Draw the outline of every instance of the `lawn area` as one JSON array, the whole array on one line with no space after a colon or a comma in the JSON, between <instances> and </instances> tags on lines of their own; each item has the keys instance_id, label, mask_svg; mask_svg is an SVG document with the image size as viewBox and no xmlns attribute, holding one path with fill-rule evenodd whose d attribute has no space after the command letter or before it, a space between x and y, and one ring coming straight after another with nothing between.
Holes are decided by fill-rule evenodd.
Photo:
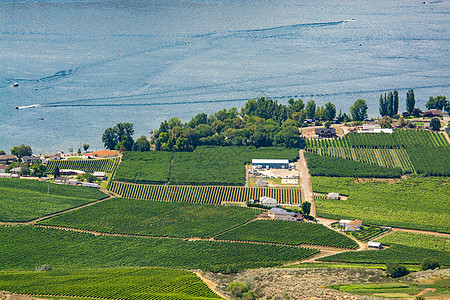
<instances>
[{"instance_id":1,"label":"lawn area","mask_svg":"<svg viewBox=\"0 0 450 300\"><path fill-rule=\"evenodd\" d=\"M32 271L0 272L0 290L5 290L16 293L39 295L63 295L71 297L114 299L187 299L196 299L200 300L215 299L222 299L211 291L205 283L191 271L157 268L122 268L120 269L81 270L73 271L56 271L38 272Z\"/></svg>"},{"instance_id":2,"label":"lawn area","mask_svg":"<svg viewBox=\"0 0 450 300\"><path fill-rule=\"evenodd\" d=\"M395 183L390 183L378 181L370 181L357 184L353 178L312 177L313 191L322 193L335 192L349 196L347 200L338 200L316 199L315 203L318 216L335 219L360 219L369 224L434 231L450 233L450 226L450 185L448 177L411 177L406 180Z\"/></svg>"},{"instance_id":3,"label":"lawn area","mask_svg":"<svg viewBox=\"0 0 450 300\"><path fill-rule=\"evenodd\" d=\"M305 223L274 220L259 220L247 224L238 228L217 236L216 239L221 240L232 240L253 241L285 244L290 245L298 245L302 244L317 245L351 249L359 247L356 242L349 238L320 224Z\"/></svg>"},{"instance_id":4,"label":"lawn area","mask_svg":"<svg viewBox=\"0 0 450 300\"><path fill-rule=\"evenodd\" d=\"M241 225L257 216L262 211L255 209L232 206L218 206L186 203L162 202L121 198L113 198L106 201L40 222L40 224L77 228L101 232L139 235L181 237L195 237L208 238L232 228Z\"/></svg>"},{"instance_id":5,"label":"lawn area","mask_svg":"<svg viewBox=\"0 0 450 300\"><path fill-rule=\"evenodd\" d=\"M0 270L34 270L36 266L48 264L55 270L72 270L106 268L141 267L162 267L192 269L199 269L211 271L236 271L249 268L271 267L306 258L318 252L314 249L307 249L298 247L237 243L230 243L211 241L189 241L178 239L131 237L94 235L32 226L20 226L12 227L0 226L0 266Z\"/></svg>"},{"instance_id":6,"label":"lawn area","mask_svg":"<svg viewBox=\"0 0 450 300\"><path fill-rule=\"evenodd\" d=\"M7 222L23 222L31 220L47 215L75 207L107 197L104 193L97 189L83 187L62 185L32 180L24 180L18 179L0 178L0 221Z\"/></svg>"}]
</instances>

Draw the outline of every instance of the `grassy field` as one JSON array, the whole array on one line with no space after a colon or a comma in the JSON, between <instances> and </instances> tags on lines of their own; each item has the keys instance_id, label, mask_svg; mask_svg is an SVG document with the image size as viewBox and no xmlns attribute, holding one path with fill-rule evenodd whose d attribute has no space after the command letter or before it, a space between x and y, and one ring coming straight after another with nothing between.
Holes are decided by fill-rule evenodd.
<instances>
[{"instance_id":1,"label":"grassy field","mask_svg":"<svg viewBox=\"0 0 450 300\"><path fill-rule=\"evenodd\" d=\"M114 198L95 205L48 219L40 223L43 224L84 229L101 232L137 235L183 237L195 237L208 238L244 223L256 217L261 211L256 209L228 206L216 206L186 203L160 202L121 198Z\"/></svg>"},{"instance_id":2,"label":"grassy field","mask_svg":"<svg viewBox=\"0 0 450 300\"><path fill-rule=\"evenodd\" d=\"M5 290L16 293L38 295L62 295L72 297L115 299L185 299L193 299L204 300L221 298L209 289L205 283L193 273L188 271L157 268L123 268L119 269L82 270L72 271L58 271L36 272L32 271L10 272L0 272L0 290Z\"/></svg>"},{"instance_id":3,"label":"grassy field","mask_svg":"<svg viewBox=\"0 0 450 300\"><path fill-rule=\"evenodd\" d=\"M326 246L342 248L348 248L352 249L358 247L357 243L351 239L320 224L315 224L294 222L271 220L261 220L255 221L233 230L217 236L216 239L223 240L232 240L253 241L285 244L290 245L297 245L304 244Z\"/></svg>"},{"instance_id":4,"label":"grassy field","mask_svg":"<svg viewBox=\"0 0 450 300\"><path fill-rule=\"evenodd\" d=\"M388 248L383 250L369 250L361 251L345 252L317 259L320 261L333 262L358 263L370 263L379 264L392 263L415 264L420 264L423 259L430 257L439 261L441 265L450 266L450 252L438 251L424 248L412 247L394 244Z\"/></svg>"},{"instance_id":5,"label":"grassy field","mask_svg":"<svg viewBox=\"0 0 450 300\"><path fill-rule=\"evenodd\" d=\"M110 186L110 190L117 194L121 195L126 198L143 199L157 201L185 202L217 205L226 202L239 202L244 203L248 200L253 199L258 199L263 196L267 196L277 199L280 203L297 204L301 204L301 190L297 187L283 187L279 188L267 187L253 187L231 186L189 186L167 185L157 185L139 184L119 182L114 181Z\"/></svg>"},{"instance_id":6,"label":"grassy field","mask_svg":"<svg viewBox=\"0 0 450 300\"><path fill-rule=\"evenodd\" d=\"M29 226L10 227L0 226L0 266L0 270L34 270L36 266L47 264L51 265L54 270L67 270L127 267L143 267L147 266L192 269L199 269L211 271L222 271L275 266L294 261L300 260L319 252L314 249L306 249L297 247L239 243L230 243L211 241L189 241L177 239L132 237L94 235L67 231Z\"/></svg>"},{"instance_id":7,"label":"grassy field","mask_svg":"<svg viewBox=\"0 0 450 300\"><path fill-rule=\"evenodd\" d=\"M104 193L97 189L84 187L60 185L32 180L11 179L7 178L0 178L0 221L7 222L22 222L32 220L47 215L75 207L107 197Z\"/></svg>"},{"instance_id":8,"label":"grassy field","mask_svg":"<svg viewBox=\"0 0 450 300\"><path fill-rule=\"evenodd\" d=\"M376 240L387 245L395 244L428 249L446 252L450 252L450 242L447 238L443 237L426 234L421 234L405 232L392 232L392 233L381 238Z\"/></svg>"},{"instance_id":9,"label":"grassy field","mask_svg":"<svg viewBox=\"0 0 450 300\"><path fill-rule=\"evenodd\" d=\"M388 226L427 230L449 233L450 229L450 186L446 177L431 177L425 178L411 177L406 180L395 183L372 181L361 183L356 183L353 178L312 177L313 190L320 193L335 192L349 196L347 200L333 200L319 199L315 201L318 216L336 219L350 219L355 218L363 220L365 223Z\"/></svg>"}]
</instances>

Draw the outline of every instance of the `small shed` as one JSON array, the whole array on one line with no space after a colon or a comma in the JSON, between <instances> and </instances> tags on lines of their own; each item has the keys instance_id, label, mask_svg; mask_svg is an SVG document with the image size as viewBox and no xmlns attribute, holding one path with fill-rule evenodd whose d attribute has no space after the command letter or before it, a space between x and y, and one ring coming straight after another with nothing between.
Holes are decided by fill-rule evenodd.
<instances>
[{"instance_id":1,"label":"small shed","mask_svg":"<svg viewBox=\"0 0 450 300\"><path fill-rule=\"evenodd\" d=\"M328 193L327 195L327 199L339 200L340 198L340 197L339 193L337 193L331 192L333 193Z\"/></svg>"},{"instance_id":2,"label":"small shed","mask_svg":"<svg viewBox=\"0 0 450 300\"><path fill-rule=\"evenodd\" d=\"M368 243L368 247L371 248L383 249L382 248L382 243L378 242L373 242L369 241Z\"/></svg>"},{"instance_id":3,"label":"small shed","mask_svg":"<svg viewBox=\"0 0 450 300\"><path fill-rule=\"evenodd\" d=\"M269 207L276 207L277 205L278 204L276 199L264 196L262 197L260 197L259 201L261 205L263 205Z\"/></svg>"},{"instance_id":4,"label":"small shed","mask_svg":"<svg viewBox=\"0 0 450 300\"><path fill-rule=\"evenodd\" d=\"M97 172L93 172L93 176L103 180L106 180L107 179L106 172L101 172L95 171Z\"/></svg>"}]
</instances>

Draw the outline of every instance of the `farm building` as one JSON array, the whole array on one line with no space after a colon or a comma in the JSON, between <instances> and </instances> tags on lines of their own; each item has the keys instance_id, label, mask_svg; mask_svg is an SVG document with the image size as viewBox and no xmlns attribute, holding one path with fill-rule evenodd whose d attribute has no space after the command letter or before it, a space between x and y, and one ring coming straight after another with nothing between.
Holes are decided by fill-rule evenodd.
<instances>
[{"instance_id":1,"label":"farm building","mask_svg":"<svg viewBox=\"0 0 450 300\"><path fill-rule=\"evenodd\" d=\"M339 193L328 193L327 195L327 199L339 200L340 198L340 197Z\"/></svg>"},{"instance_id":2,"label":"farm building","mask_svg":"<svg viewBox=\"0 0 450 300\"><path fill-rule=\"evenodd\" d=\"M54 181L55 183L60 184L68 184L68 183L71 178L67 177L56 177Z\"/></svg>"},{"instance_id":3,"label":"farm building","mask_svg":"<svg viewBox=\"0 0 450 300\"><path fill-rule=\"evenodd\" d=\"M301 214L297 213L289 212L283 209L279 208L273 208L269 210L268 215L271 218L276 220L291 221L301 221L303 220L303 216Z\"/></svg>"},{"instance_id":4,"label":"farm building","mask_svg":"<svg viewBox=\"0 0 450 300\"><path fill-rule=\"evenodd\" d=\"M351 220L347 220L341 219L339 222L340 227L346 228L347 224L351 222Z\"/></svg>"},{"instance_id":5,"label":"farm building","mask_svg":"<svg viewBox=\"0 0 450 300\"><path fill-rule=\"evenodd\" d=\"M97 172L93 172L93 176L103 180L106 180L107 178L106 172L101 172L95 171Z\"/></svg>"},{"instance_id":6,"label":"farm building","mask_svg":"<svg viewBox=\"0 0 450 300\"><path fill-rule=\"evenodd\" d=\"M19 174L21 170L21 167L16 167L11 169L10 168L10 173L13 174Z\"/></svg>"},{"instance_id":7,"label":"farm building","mask_svg":"<svg viewBox=\"0 0 450 300\"><path fill-rule=\"evenodd\" d=\"M15 155L0 155L0 164L2 164L9 165L9 164L18 160L18 157Z\"/></svg>"},{"instance_id":8,"label":"farm building","mask_svg":"<svg viewBox=\"0 0 450 300\"><path fill-rule=\"evenodd\" d=\"M336 135L336 129L334 128L316 128L315 131L315 135L316 135L322 138L328 138L335 137Z\"/></svg>"},{"instance_id":9,"label":"farm building","mask_svg":"<svg viewBox=\"0 0 450 300\"><path fill-rule=\"evenodd\" d=\"M426 111L423 113L425 117L429 117L438 116L447 117L450 115L446 112L441 111L443 110L435 109L431 109L427 111Z\"/></svg>"},{"instance_id":10,"label":"farm building","mask_svg":"<svg viewBox=\"0 0 450 300\"><path fill-rule=\"evenodd\" d=\"M76 175L82 175L86 173L84 171L68 169L61 169L60 172L61 175L67 175L65 176Z\"/></svg>"},{"instance_id":11,"label":"farm building","mask_svg":"<svg viewBox=\"0 0 450 300\"><path fill-rule=\"evenodd\" d=\"M378 242L370 242L369 240L368 245L369 246L367 247L372 248L382 249L382 243Z\"/></svg>"},{"instance_id":12,"label":"farm building","mask_svg":"<svg viewBox=\"0 0 450 300\"><path fill-rule=\"evenodd\" d=\"M346 225L346 230L349 231L355 231L360 229L362 225L363 222L360 220L355 219Z\"/></svg>"},{"instance_id":13,"label":"farm building","mask_svg":"<svg viewBox=\"0 0 450 300\"><path fill-rule=\"evenodd\" d=\"M99 184L95 183L84 182L80 184L84 187L99 188Z\"/></svg>"},{"instance_id":14,"label":"farm building","mask_svg":"<svg viewBox=\"0 0 450 300\"><path fill-rule=\"evenodd\" d=\"M252 159L252 166L255 170L255 168L259 168L272 169L270 168L279 169L288 169L289 167L289 160L285 159Z\"/></svg>"},{"instance_id":15,"label":"farm building","mask_svg":"<svg viewBox=\"0 0 450 300\"><path fill-rule=\"evenodd\" d=\"M361 133L386 133L391 134L393 133L393 129L391 128L381 128L381 125L377 124L364 124L362 128L358 131Z\"/></svg>"},{"instance_id":16,"label":"farm building","mask_svg":"<svg viewBox=\"0 0 450 300\"><path fill-rule=\"evenodd\" d=\"M263 205L269 207L273 207L277 206L278 203L277 200L269 197L263 196L265 197L260 197L259 201L261 205Z\"/></svg>"}]
</instances>

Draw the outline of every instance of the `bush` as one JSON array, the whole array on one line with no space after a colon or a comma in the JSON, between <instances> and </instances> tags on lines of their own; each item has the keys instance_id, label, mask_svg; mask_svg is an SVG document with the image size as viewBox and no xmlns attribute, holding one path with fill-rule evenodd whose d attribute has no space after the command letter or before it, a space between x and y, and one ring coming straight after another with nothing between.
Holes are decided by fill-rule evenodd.
<instances>
[{"instance_id":1,"label":"bush","mask_svg":"<svg viewBox=\"0 0 450 300\"><path fill-rule=\"evenodd\" d=\"M36 267L35 270L36 271L52 271L52 267L50 265L46 264L44 264L44 265Z\"/></svg>"},{"instance_id":2,"label":"bush","mask_svg":"<svg viewBox=\"0 0 450 300\"><path fill-rule=\"evenodd\" d=\"M227 291L231 293L233 296L237 297L241 297L249 291L249 287L245 284L241 282L231 282L227 288Z\"/></svg>"},{"instance_id":3,"label":"bush","mask_svg":"<svg viewBox=\"0 0 450 300\"><path fill-rule=\"evenodd\" d=\"M242 294L242 299L247 300L252 300L257 299L257 295L251 290L248 291Z\"/></svg>"},{"instance_id":4,"label":"bush","mask_svg":"<svg viewBox=\"0 0 450 300\"><path fill-rule=\"evenodd\" d=\"M432 258L426 258L422 261L421 266L421 270L425 271L426 270L432 269L432 270L440 267L440 263L436 260Z\"/></svg>"},{"instance_id":5,"label":"bush","mask_svg":"<svg viewBox=\"0 0 450 300\"><path fill-rule=\"evenodd\" d=\"M386 274L387 276L392 278L396 278L404 276L408 274L409 274L409 270L404 266L400 265L396 263L389 263L391 264L386 264L386 269L387 267Z\"/></svg>"}]
</instances>

